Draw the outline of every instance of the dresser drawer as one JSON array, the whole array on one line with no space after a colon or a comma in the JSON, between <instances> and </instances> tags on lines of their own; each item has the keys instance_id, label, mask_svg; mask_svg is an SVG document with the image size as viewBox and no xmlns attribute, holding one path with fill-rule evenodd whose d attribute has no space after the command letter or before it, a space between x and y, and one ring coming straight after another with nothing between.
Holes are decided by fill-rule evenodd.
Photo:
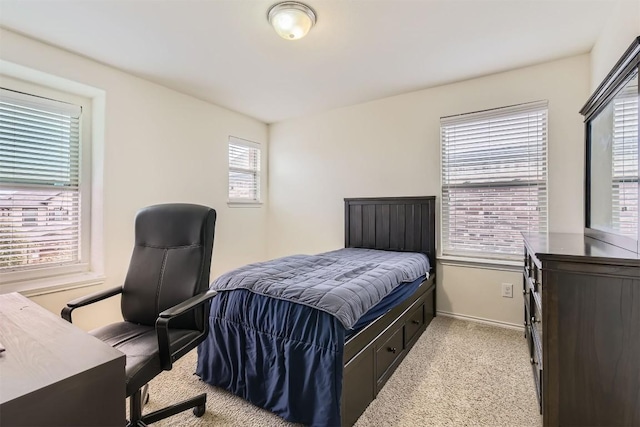
<instances>
[{"instance_id":1,"label":"dresser drawer","mask_svg":"<svg viewBox=\"0 0 640 427\"><path fill-rule=\"evenodd\" d=\"M382 378L389 367L393 364L403 351L403 327L401 326L394 331L391 335L376 351L376 374L378 381Z\"/></svg>"},{"instance_id":2,"label":"dresser drawer","mask_svg":"<svg viewBox=\"0 0 640 427\"><path fill-rule=\"evenodd\" d=\"M523 291L524 312L524 325L525 327L529 325L530 324L531 314L531 293L530 289L526 288ZM525 282L524 286L526 287L527 286L526 279Z\"/></svg>"},{"instance_id":3,"label":"dresser drawer","mask_svg":"<svg viewBox=\"0 0 640 427\"><path fill-rule=\"evenodd\" d=\"M530 308L530 315L529 322L531 326L534 331L538 346L542 355L543 329L542 316L542 312L538 303L534 298L532 298Z\"/></svg>"},{"instance_id":4,"label":"dresser drawer","mask_svg":"<svg viewBox=\"0 0 640 427\"><path fill-rule=\"evenodd\" d=\"M536 301L538 305L541 305L542 301L543 284L542 279L542 270L536 267L532 272L532 276L531 279L533 291L532 296Z\"/></svg>"},{"instance_id":5,"label":"dresser drawer","mask_svg":"<svg viewBox=\"0 0 640 427\"><path fill-rule=\"evenodd\" d=\"M405 325L404 342L405 348L416 335L423 326L425 322L425 307L424 302L412 312L410 313Z\"/></svg>"},{"instance_id":6,"label":"dresser drawer","mask_svg":"<svg viewBox=\"0 0 640 427\"><path fill-rule=\"evenodd\" d=\"M532 294L533 298L537 300L537 301L540 306L542 299L542 289L543 285L542 276L542 270L540 261L533 255L529 254L527 250L525 250L525 258L523 274L524 274L524 281L526 286Z\"/></svg>"},{"instance_id":7,"label":"dresser drawer","mask_svg":"<svg viewBox=\"0 0 640 427\"><path fill-rule=\"evenodd\" d=\"M534 348L533 336L532 335L531 329L528 322L527 323L526 321L524 331L525 329L525 337L527 341L529 357L529 358L532 364L533 362L533 356L535 351ZM528 314L525 307L525 315Z\"/></svg>"},{"instance_id":8,"label":"dresser drawer","mask_svg":"<svg viewBox=\"0 0 640 427\"><path fill-rule=\"evenodd\" d=\"M543 368L542 363L542 315L541 311L542 293L542 270L540 261L525 248L523 275L523 286L524 316L525 337L527 341L530 361L540 413L542 413L542 394L543 390L542 377Z\"/></svg>"},{"instance_id":9,"label":"dresser drawer","mask_svg":"<svg viewBox=\"0 0 640 427\"><path fill-rule=\"evenodd\" d=\"M540 413L542 413L542 406L543 380L542 351L536 332L535 327L531 326L529 327L530 345L530 349L531 353L530 360L539 405Z\"/></svg>"}]
</instances>

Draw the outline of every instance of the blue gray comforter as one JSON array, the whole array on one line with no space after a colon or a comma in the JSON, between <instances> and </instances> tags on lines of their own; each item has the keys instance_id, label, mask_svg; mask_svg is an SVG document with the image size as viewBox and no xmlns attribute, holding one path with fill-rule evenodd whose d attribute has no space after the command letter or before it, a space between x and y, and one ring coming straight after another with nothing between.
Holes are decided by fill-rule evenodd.
<instances>
[{"instance_id":1,"label":"blue gray comforter","mask_svg":"<svg viewBox=\"0 0 640 427\"><path fill-rule=\"evenodd\" d=\"M411 282L429 273L429 260L424 254L348 248L316 255L295 255L260 263L251 264L222 275L211 285L212 289L223 291L242 289L261 295L305 305L328 313L336 317L349 330L365 312L375 305L398 285L405 282Z\"/></svg>"}]
</instances>

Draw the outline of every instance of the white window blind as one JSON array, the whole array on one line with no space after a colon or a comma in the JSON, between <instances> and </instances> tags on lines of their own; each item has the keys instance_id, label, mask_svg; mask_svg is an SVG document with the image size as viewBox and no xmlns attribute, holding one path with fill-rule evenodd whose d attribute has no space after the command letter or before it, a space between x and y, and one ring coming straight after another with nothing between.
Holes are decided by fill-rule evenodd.
<instances>
[{"instance_id":1,"label":"white window blind","mask_svg":"<svg viewBox=\"0 0 640 427\"><path fill-rule=\"evenodd\" d=\"M229 137L229 202L260 202L260 180L261 150L259 144L233 137Z\"/></svg>"},{"instance_id":2,"label":"white window blind","mask_svg":"<svg viewBox=\"0 0 640 427\"><path fill-rule=\"evenodd\" d=\"M638 157L638 87L636 78L633 84L627 85L616 97L613 102L613 107L612 176L612 222L613 228L625 236L636 237L638 224L638 204L639 182Z\"/></svg>"},{"instance_id":3,"label":"white window blind","mask_svg":"<svg viewBox=\"0 0 640 427\"><path fill-rule=\"evenodd\" d=\"M27 270L52 266L78 264L81 260L80 181L80 125L81 107L0 88L0 272Z\"/></svg>"},{"instance_id":4,"label":"white window blind","mask_svg":"<svg viewBox=\"0 0 640 427\"><path fill-rule=\"evenodd\" d=\"M449 255L488 258L517 258L522 252L522 241L521 232L545 232L547 228L547 101L526 104L443 118L441 120L442 167L442 254Z\"/></svg>"}]
</instances>

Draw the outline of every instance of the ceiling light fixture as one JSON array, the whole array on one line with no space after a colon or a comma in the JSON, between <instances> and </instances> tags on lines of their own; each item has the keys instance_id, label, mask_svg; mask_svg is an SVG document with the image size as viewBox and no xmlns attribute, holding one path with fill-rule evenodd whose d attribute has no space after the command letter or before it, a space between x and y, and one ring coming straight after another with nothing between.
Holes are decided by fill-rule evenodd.
<instances>
[{"instance_id":1,"label":"ceiling light fixture","mask_svg":"<svg viewBox=\"0 0 640 427\"><path fill-rule=\"evenodd\" d=\"M294 1L285 1L271 6L267 13L268 20L278 34L283 38L289 40L296 40L305 36L317 21L315 12L308 5Z\"/></svg>"}]
</instances>

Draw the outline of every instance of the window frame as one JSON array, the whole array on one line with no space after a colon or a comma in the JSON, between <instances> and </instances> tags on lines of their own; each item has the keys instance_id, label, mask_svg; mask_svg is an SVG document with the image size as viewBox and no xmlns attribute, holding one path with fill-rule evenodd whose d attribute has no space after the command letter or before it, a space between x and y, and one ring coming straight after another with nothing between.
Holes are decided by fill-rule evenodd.
<instances>
[{"instance_id":1,"label":"window frame","mask_svg":"<svg viewBox=\"0 0 640 427\"><path fill-rule=\"evenodd\" d=\"M0 87L8 90L51 100L73 104L81 107L82 111L79 123L79 184L78 189L80 200L80 237L79 242L80 248L78 262L70 264L36 265L32 268L25 268L3 271L0 286L0 293L10 290L31 289L43 289L51 287L59 288L59 283L63 282L73 275L83 275L82 281L89 281L95 284L95 280L88 280L87 273L92 273L92 211L92 118L92 100L79 95L29 82L14 79L2 73ZM4 187L12 188L10 183Z\"/></svg>"},{"instance_id":2,"label":"window frame","mask_svg":"<svg viewBox=\"0 0 640 427\"><path fill-rule=\"evenodd\" d=\"M231 135L228 137L227 148L227 196L228 206L258 206L262 205L262 183L263 179L262 174L263 169L262 165L263 157L262 146L260 143L237 137ZM244 173L250 173L255 176L257 192L255 199L243 198L232 198L229 193L230 189L230 180L229 176L232 171ZM258 155L257 170L240 168L235 168L231 166L229 160L231 145L239 146L257 150Z\"/></svg>"},{"instance_id":3,"label":"window frame","mask_svg":"<svg viewBox=\"0 0 640 427\"><path fill-rule=\"evenodd\" d=\"M544 230L548 230L549 218L549 207L548 203L549 193L549 133L548 100L537 101L444 117L440 118L440 170L441 174L440 191L441 196L440 211L439 241L438 258L448 263L463 264L491 265L504 267L510 270L521 264L521 254L492 251L469 251L446 248L445 243L446 237L445 218L446 200L444 196L445 188L489 188L506 187L510 189L520 187L524 188L530 185L534 180L519 182L515 181L508 183L497 180L459 184L445 185L444 133L443 128L447 126L443 122L450 124L470 123L503 117L513 116L521 112L529 111L544 110L545 129L544 144L544 179L535 181L544 184L544 204L545 208L543 221L540 225Z\"/></svg>"}]
</instances>

